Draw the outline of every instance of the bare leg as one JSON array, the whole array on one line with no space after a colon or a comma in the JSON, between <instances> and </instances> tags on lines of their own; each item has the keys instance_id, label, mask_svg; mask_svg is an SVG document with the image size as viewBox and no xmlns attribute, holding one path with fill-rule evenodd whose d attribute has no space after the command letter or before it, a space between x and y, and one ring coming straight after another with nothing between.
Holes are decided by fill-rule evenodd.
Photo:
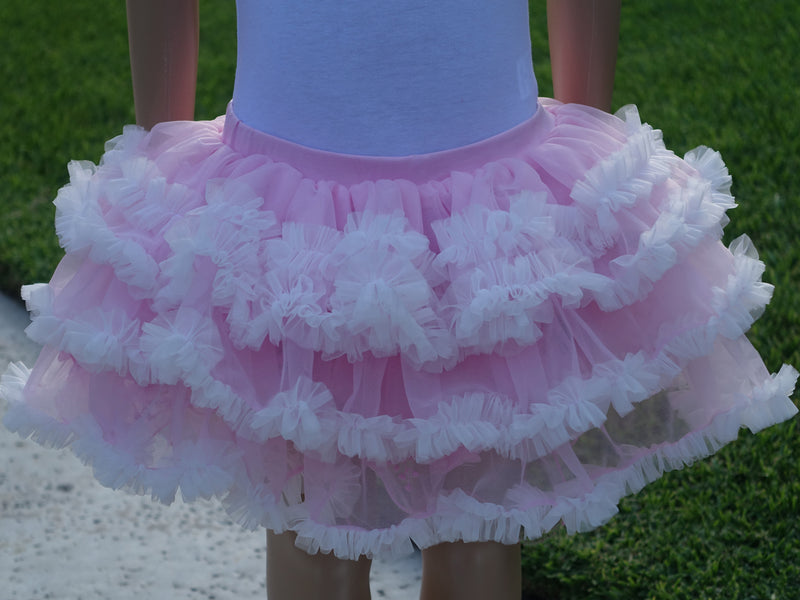
<instances>
[{"instance_id":1,"label":"bare leg","mask_svg":"<svg viewBox=\"0 0 800 600\"><path fill-rule=\"evenodd\" d=\"M267 531L267 598L271 600L370 600L369 577L371 561L363 557L356 561L338 559L331 554L322 554L310 555L294 545L295 534L291 533L276 534Z\"/></svg>"},{"instance_id":2,"label":"bare leg","mask_svg":"<svg viewBox=\"0 0 800 600\"><path fill-rule=\"evenodd\" d=\"M505 545L494 542L465 543L456 542L439 544L422 551L423 571L420 600L519 600L521 596L521 554L520 545Z\"/></svg>"}]
</instances>

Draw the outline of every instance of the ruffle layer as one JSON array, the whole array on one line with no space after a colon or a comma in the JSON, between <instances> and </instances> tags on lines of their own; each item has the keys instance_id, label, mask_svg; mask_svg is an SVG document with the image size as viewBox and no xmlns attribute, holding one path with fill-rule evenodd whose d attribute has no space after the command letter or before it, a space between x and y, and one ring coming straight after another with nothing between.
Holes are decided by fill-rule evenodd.
<instances>
[{"instance_id":1,"label":"ruffle layer","mask_svg":"<svg viewBox=\"0 0 800 600\"><path fill-rule=\"evenodd\" d=\"M771 378L744 335L771 297L772 287L760 281L764 268L748 238L739 238L726 250L719 241L733 201L728 173L718 153L702 147L680 159L664 147L661 137L628 106L616 117L583 107L544 101L528 139L467 170L452 164L427 178L356 178L341 182L312 175L314 165L285 162L236 144L229 132L240 125L232 114L212 122L162 124L148 134L132 126L109 143L101 164L70 163L70 182L56 198L58 235L68 254L50 282L22 288L33 317L27 334L46 347L33 372L13 365L0 384L0 394L11 400L6 426L47 444L73 447L106 486L128 488L170 502L179 488L184 498L219 496L243 525L295 530L302 548L349 557L397 554L449 540L515 542L521 534L535 538L562 520L571 531L594 527L612 516L619 497L735 438L739 425L757 430L797 412L789 399L798 373L788 366ZM409 165L443 165L442 156L413 157Z\"/></svg>"},{"instance_id":2,"label":"ruffle layer","mask_svg":"<svg viewBox=\"0 0 800 600\"><path fill-rule=\"evenodd\" d=\"M371 417L338 409L327 385L303 376L268 401L266 407L256 410L225 381L213 377L212 366L222 358L221 342L214 323L198 313L180 312L169 326L159 319L143 326L120 312L105 313L92 308L72 319L59 319L53 312L53 293L48 285L25 286L23 293L34 321L26 333L35 341L69 354L83 368L91 372L113 371L121 376L147 373L147 378L137 378L138 385L174 385L179 382L190 389L195 406L216 410L240 436L260 443L277 436L292 442L298 450L332 458L339 455L381 462L401 462L410 458L421 464L438 460L463 448L471 452L494 451L507 458L530 460L544 456L591 428L602 426L610 408L623 417L638 403L666 388L691 360L710 354L722 337L737 343L770 300L772 287L760 281L764 266L746 235L731 244L735 270L724 286L712 289L714 313L706 322L663 341L659 352L650 354L643 350L593 365L589 376L569 375L545 392L546 401L522 402L494 392L470 392L442 400L429 417L404 419L382 415ZM142 328L144 336L135 335Z\"/></svg>"},{"instance_id":3,"label":"ruffle layer","mask_svg":"<svg viewBox=\"0 0 800 600\"><path fill-rule=\"evenodd\" d=\"M533 164L499 159L470 174L453 173L442 181L416 186L405 180L367 182L349 186L306 179L292 166L261 157L256 166L227 146L213 152L195 167L204 171L204 163L247 163L248 172L209 182L199 194L160 171L159 156L141 157L142 133L131 128L112 144L100 169L101 187L92 164L70 163L71 182L56 199L58 236L69 253L87 249L91 261L110 265L135 298L149 298L157 314L176 314L192 289L211 293L212 305L227 312L227 335L236 347L260 348L266 339L276 345L286 340L331 359L345 354L353 362L368 354L381 357L401 354L415 367L439 372L471 354L489 354L534 343L541 335L541 325L551 321L554 304L569 309L595 302L605 312L642 300L661 276L703 241L720 238L726 209L736 206L729 192L730 179L718 153L703 148L687 155L688 165L664 148L658 132L640 122L634 108L624 110L627 140L572 184L569 205L558 201ZM348 205L345 216L330 215L331 223L321 223L304 206ZM431 235L417 217L438 203L451 213L430 221ZM266 203L255 189L287 191L281 202ZM474 200L458 211L453 205L455 193Z\"/></svg>"},{"instance_id":4,"label":"ruffle layer","mask_svg":"<svg viewBox=\"0 0 800 600\"><path fill-rule=\"evenodd\" d=\"M70 446L77 456L93 466L95 478L104 486L149 495L164 503L172 503L179 488L184 501L219 496L234 519L250 529L265 526L277 532L296 531L298 546L310 553L331 553L346 560L364 556L399 557L413 552L412 542L422 549L446 541L517 543L521 538L536 539L562 522L569 533L588 531L605 523L617 513L620 498L636 492L668 471L679 469L709 455L738 437L739 428L746 425L753 433L794 416L797 408L785 399L794 391L798 372L787 366L753 391L752 396L736 408L717 416L704 428L687 434L675 443L652 446L645 455L619 468L599 473L582 494L563 495L555 491L548 492L524 482L509 488L501 503L480 502L459 489L435 498L431 517L409 517L386 528L341 527L312 520L302 504L289 508L264 485L253 482L238 446L207 439L175 448L175 465L157 469L148 468L137 462L127 450L104 440L100 428L87 416L66 425L35 413L22 401L24 387L30 372L23 364L12 364L0 383L0 394L12 401L4 423L11 429L51 447ZM327 477L330 482L344 475L345 485L327 501L330 506L353 504L347 489L347 470L333 468Z\"/></svg>"}]
</instances>

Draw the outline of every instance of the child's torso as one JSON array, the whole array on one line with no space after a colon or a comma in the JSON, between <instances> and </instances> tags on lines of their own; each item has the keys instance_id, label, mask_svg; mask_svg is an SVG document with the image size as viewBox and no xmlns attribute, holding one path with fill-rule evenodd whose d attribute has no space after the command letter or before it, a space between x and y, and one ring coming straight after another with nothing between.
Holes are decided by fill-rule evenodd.
<instances>
[{"instance_id":1,"label":"child's torso","mask_svg":"<svg viewBox=\"0 0 800 600\"><path fill-rule=\"evenodd\" d=\"M300 144L341 153L376 155L420 154L470 144L506 130L531 117L537 109L537 89L531 61L527 0L238 0L238 59L233 105L236 115L250 126Z\"/></svg>"}]
</instances>

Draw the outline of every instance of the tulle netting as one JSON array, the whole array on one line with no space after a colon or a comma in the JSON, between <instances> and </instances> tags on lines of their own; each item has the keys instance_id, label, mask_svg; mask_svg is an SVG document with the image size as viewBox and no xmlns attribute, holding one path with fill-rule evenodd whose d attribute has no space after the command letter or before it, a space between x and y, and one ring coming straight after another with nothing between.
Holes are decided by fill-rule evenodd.
<instances>
[{"instance_id":1,"label":"tulle netting","mask_svg":"<svg viewBox=\"0 0 800 600\"><path fill-rule=\"evenodd\" d=\"M149 494L161 501L218 496L240 524L298 532L298 546L343 557L399 555L446 540L514 542L539 536L561 522L571 531L591 530L614 515L619 498L733 440L742 425L754 431L792 417L796 371L788 365L772 376L743 334L769 301L773 287L760 281L764 267L746 236L725 247L719 242L732 200L729 175L718 153L700 147L681 159L665 148L659 135L629 106L616 115L544 100L525 143L506 144L502 152L465 169L434 156L408 160L408 177L369 177L374 164L352 156L343 182L314 173L314 164L293 164L254 150L227 134L239 124L232 113L215 121L166 123L149 133L131 126L109 143L100 165L71 162L71 182L58 193L56 227L66 255L50 282L22 288L33 318L27 334L45 347L32 371L17 363L4 376L0 393L11 401L4 424L47 445L71 446L104 485ZM414 166L440 164L435 174Z\"/></svg>"}]
</instances>

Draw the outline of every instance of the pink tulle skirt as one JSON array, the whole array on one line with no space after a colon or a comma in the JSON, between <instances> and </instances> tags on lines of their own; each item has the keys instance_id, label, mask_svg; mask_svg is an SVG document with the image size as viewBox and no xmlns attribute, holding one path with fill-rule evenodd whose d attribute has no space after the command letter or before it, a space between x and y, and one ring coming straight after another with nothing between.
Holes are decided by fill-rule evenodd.
<instances>
[{"instance_id":1,"label":"pink tulle skirt","mask_svg":"<svg viewBox=\"0 0 800 600\"><path fill-rule=\"evenodd\" d=\"M71 182L57 196L56 230L67 253L50 282L22 288L34 319L27 333L45 347L33 370L13 364L3 379L2 394L10 401L5 426L50 445L72 447L104 485L150 494L160 501L218 496L240 524L296 531L299 547L345 557L397 555L448 540L514 542L539 536L561 522L572 532L594 528L614 516L619 498L733 440L742 425L754 431L791 417L796 370L787 366L771 376L744 334L771 297L772 286L759 281L764 267L746 236L725 247L720 243L726 210L734 206L728 173L718 154L704 147L678 159L630 106L614 116L584 107L544 100L533 119L482 143L430 155L393 158L346 156L305 148L250 129L231 113L214 121L159 124L150 134L133 126L109 143L101 164L70 163Z\"/></svg>"}]
</instances>

